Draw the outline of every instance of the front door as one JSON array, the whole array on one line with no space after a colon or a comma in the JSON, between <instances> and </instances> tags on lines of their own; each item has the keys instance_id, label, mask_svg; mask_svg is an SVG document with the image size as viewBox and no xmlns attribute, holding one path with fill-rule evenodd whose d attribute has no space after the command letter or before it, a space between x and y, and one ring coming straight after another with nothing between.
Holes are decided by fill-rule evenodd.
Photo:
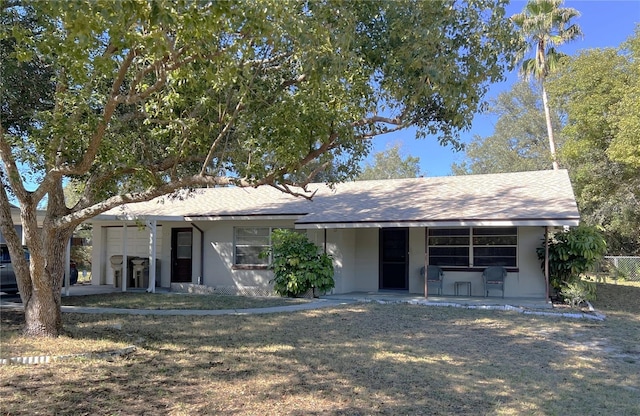
<instances>
[{"instance_id":1,"label":"front door","mask_svg":"<svg viewBox=\"0 0 640 416\"><path fill-rule=\"evenodd\" d=\"M186 282L190 283L192 280L192 228L176 228L172 230L171 255L172 259L171 282Z\"/></svg>"},{"instance_id":2,"label":"front door","mask_svg":"<svg viewBox=\"0 0 640 416\"><path fill-rule=\"evenodd\" d=\"M385 289L408 290L408 228L384 228L380 230L380 274L379 289Z\"/></svg>"}]
</instances>

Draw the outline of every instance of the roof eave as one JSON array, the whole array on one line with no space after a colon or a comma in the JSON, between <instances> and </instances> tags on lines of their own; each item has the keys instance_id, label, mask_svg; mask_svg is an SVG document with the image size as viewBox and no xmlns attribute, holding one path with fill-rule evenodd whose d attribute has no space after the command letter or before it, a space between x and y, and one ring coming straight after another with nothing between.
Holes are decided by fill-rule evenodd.
<instances>
[{"instance_id":1,"label":"roof eave","mask_svg":"<svg viewBox=\"0 0 640 416\"><path fill-rule=\"evenodd\" d=\"M579 218L559 218L555 219L489 220L470 219L434 221L365 221L343 222L297 222L294 228L303 229L336 229L359 228L412 228L416 227L435 228L464 227L533 227L548 226L552 227L569 226L577 226L579 223Z\"/></svg>"},{"instance_id":2,"label":"roof eave","mask_svg":"<svg viewBox=\"0 0 640 416\"><path fill-rule=\"evenodd\" d=\"M129 214L125 215L99 215L85 221L89 223L101 222L124 221L154 220L159 221L184 221L184 217L182 216L151 215L142 214L138 215Z\"/></svg>"}]
</instances>

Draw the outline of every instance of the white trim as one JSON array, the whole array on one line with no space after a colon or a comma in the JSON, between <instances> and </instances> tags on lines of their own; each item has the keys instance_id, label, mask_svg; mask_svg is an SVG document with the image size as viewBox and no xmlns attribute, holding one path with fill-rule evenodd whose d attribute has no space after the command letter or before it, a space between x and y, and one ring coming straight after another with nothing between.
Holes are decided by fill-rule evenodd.
<instances>
[{"instance_id":1,"label":"white trim","mask_svg":"<svg viewBox=\"0 0 640 416\"><path fill-rule=\"evenodd\" d=\"M529 226L533 227L542 226L577 226L579 223L579 219L569 218L567 219L552 219L546 220L542 219L536 220L461 220L439 221L420 221L398 222L377 222L329 223L295 223L295 229L339 229L362 228L391 228L395 227L400 228L422 227L437 228L466 227L518 227Z\"/></svg>"},{"instance_id":2,"label":"white trim","mask_svg":"<svg viewBox=\"0 0 640 416\"><path fill-rule=\"evenodd\" d=\"M184 221L190 222L203 221L223 221L227 220L238 221L263 220L296 220L302 217L307 214L298 214L294 215L290 214L277 215L267 215L258 214L254 215L232 215L226 216L222 215L198 216L187 216L183 217Z\"/></svg>"},{"instance_id":3,"label":"white trim","mask_svg":"<svg viewBox=\"0 0 640 416\"><path fill-rule=\"evenodd\" d=\"M157 234L157 220L149 220L145 223L149 231L149 278L147 292L151 293L155 293L156 279L156 256Z\"/></svg>"},{"instance_id":4,"label":"white trim","mask_svg":"<svg viewBox=\"0 0 640 416\"><path fill-rule=\"evenodd\" d=\"M144 221L149 221L153 220L158 221L184 221L186 217L180 216L167 216L145 215L128 215L100 215L86 220L85 222L90 223L98 222L115 221L137 221L135 220Z\"/></svg>"}]
</instances>

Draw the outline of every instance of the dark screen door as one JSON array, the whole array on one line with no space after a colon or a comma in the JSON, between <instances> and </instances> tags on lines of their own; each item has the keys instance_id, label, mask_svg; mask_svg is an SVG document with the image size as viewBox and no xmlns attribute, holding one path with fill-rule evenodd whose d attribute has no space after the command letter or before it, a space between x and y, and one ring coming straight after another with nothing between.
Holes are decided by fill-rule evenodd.
<instances>
[{"instance_id":1,"label":"dark screen door","mask_svg":"<svg viewBox=\"0 0 640 416\"><path fill-rule=\"evenodd\" d=\"M188 228L178 228L176 229L172 229L172 265L171 282L191 282L192 278L192 229Z\"/></svg>"},{"instance_id":2,"label":"dark screen door","mask_svg":"<svg viewBox=\"0 0 640 416\"><path fill-rule=\"evenodd\" d=\"M408 228L388 228L380 230L380 289L387 289L408 290Z\"/></svg>"}]
</instances>

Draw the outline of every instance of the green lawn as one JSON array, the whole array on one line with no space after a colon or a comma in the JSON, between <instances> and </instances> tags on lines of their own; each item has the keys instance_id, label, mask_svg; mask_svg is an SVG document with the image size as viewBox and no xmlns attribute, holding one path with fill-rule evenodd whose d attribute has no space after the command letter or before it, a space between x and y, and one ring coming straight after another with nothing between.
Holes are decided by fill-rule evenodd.
<instances>
[{"instance_id":1,"label":"green lawn","mask_svg":"<svg viewBox=\"0 0 640 416\"><path fill-rule=\"evenodd\" d=\"M0 367L0 409L7 414L162 414L179 415L212 414L252 415L256 414L317 415L399 414L584 415L638 415L640 391L640 287L599 284L599 299L594 305L609 316L604 322L517 314L518 313L397 304L359 304L286 314L200 317L177 317L63 314L68 335L54 341L28 340L18 335L19 313L2 311L2 357L21 351L26 354L102 350L134 344L139 348L134 354L110 360L85 358L41 365Z\"/></svg>"}]
</instances>

